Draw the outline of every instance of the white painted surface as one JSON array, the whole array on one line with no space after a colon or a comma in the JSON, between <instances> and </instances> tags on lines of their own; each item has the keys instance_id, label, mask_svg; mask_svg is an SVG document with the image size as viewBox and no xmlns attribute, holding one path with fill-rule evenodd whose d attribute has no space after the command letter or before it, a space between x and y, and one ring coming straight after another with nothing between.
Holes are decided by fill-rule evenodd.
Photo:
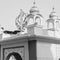
<instances>
[{"instance_id":1,"label":"white painted surface","mask_svg":"<svg viewBox=\"0 0 60 60\"><path fill-rule=\"evenodd\" d=\"M60 56L59 52L60 54L60 46L59 44L57 48L55 47L58 45L55 44L47 43L37 42L37 59L40 60L56 60L57 59L58 60ZM58 51L57 52L57 50L58 50ZM57 57L57 58L56 59L56 57Z\"/></svg>"}]
</instances>

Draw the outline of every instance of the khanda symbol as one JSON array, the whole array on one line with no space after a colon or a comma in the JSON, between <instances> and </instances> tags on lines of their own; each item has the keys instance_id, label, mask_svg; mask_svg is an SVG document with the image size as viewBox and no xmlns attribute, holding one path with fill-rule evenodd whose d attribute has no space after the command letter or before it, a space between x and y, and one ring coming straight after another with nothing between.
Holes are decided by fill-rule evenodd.
<instances>
[{"instance_id":1,"label":"khanda symbol","mask_svg":"<svg viewBox=\"0 0 60 60\"><path fill-rule=\"evenodd\" d=\"M20 31L24 31L25 27L25 23L24 20L26 16L26 12L25 14L24 12L21 8L20 13L17 18L16 17L15 23L17 27Z\"/></svg>"}]
</instances>

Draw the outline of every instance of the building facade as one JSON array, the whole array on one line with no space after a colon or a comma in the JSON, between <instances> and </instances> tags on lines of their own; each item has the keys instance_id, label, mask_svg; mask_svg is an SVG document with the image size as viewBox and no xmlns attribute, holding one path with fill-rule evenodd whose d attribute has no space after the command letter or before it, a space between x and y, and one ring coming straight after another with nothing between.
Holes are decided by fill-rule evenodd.
<instances>
[{"instance_id":1,"label":"building facade","mask_svg":"<svg viewBox=\"0 0 60 60\"><path fill-rule=\"evenodd\" d=\"M27 15L21 8L21 11L17 18L16 18L15 22L17 27L20 32L16 34L7 34L10 36L7 38L1 38L0 41L0 60L60 60L60 38L56 38L58 37L56 33L59 33L58 25L60 24L60 20L56 14L55 10L54 9L53 7L52 11L49 16L49 20L48 18L46 22L47 22L47 29L44 29L41 23L41 22L43 18L42 13L41 15L37 7L35 2L34 1L33 5L29 11L29 12ZM50 36L49 34L50 32Z\"/></svg>"}]
</instances>

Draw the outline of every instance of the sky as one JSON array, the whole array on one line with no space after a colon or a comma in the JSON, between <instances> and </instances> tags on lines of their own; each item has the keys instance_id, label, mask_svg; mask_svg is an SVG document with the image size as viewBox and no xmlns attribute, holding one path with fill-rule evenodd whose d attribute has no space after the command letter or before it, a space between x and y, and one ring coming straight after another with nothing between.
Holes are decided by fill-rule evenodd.
<instances>
[{"instance_id":1,"label":"sky","mask_svg":"<svg viewBox=\"0 0 60 60\"><path fill-rule=\"evenodd\" d=\"M17 29L16 25L15 24L15 20L18 15L19 15L20 11L20 9L24 9L22 10L26 13L28 13L30 9L33 5L33 1L35 0L0 0L0 25L4 27L6 31L7 30L13 30ZM44 18L43 17L43 22L42 22L45 26L45 21L48 19L49 15L52 10L53 6L55 7L55 10L58 16L60 17L60 0L36 0L36 5L38 8L40 12L43 16Z\"/></svg>"}]
</instances>

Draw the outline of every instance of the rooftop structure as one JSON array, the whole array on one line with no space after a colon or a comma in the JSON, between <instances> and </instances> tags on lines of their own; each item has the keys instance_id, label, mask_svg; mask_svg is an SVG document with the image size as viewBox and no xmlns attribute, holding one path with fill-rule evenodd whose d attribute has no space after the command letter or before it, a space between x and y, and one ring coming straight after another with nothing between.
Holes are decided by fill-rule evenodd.
<instances>
[{"instance_id":1,"label":"rooftop structure","mask_svg":"<svg viewBox=\"0 0 60 60\"><path fill-rule=\"evenodd\" d=\"M9 36L8 38L4 38L0 39L0 60L12 60L14 58L16 60L59 60L60 58L60 38L58 38L57 39L57 34L55 33L59 33L60 30L58 28L57 30L57 25L60 24L60 20L56 14L55 10L54 9L53 7L51 14L50 12L50 14L48 19L46 20L47 24L47 29L44 29L42 24L41 22L43 18L42 13L41 15L36 5L35 4L37 3L33 2L33 5L30 9L28 14L26 13L21 9L20 12L15 21L16 27L17 25L17 30L13 31L8 31L3 29L3 32L2 33L6 35L7 33ZM49 35L49 31L50 33L52 35ZM60 37L60 35L58 36Z\"/></svg>"},{"instance_id":2,"label":"rooftop structure","mask_svg":"<svg viewBox=\"0 0 60 60\"><path fill-rule=\"evenodd\" d=\"M52 12L49 14L49 18L46 20L46 23L47 23L47 29L44 29L44 28L41 22L42 22L42 19L44 19L43 16L40 12L37 6L36 6L36 2L35 1L33 2L33 6L30 8L29 13L25 13L22 9L20 9L20 12L16 19L15 19L15 24L16 24L17 30L14 31L7 31L7 30L4 30L3 34L5 34L5 35L11 35L9 36L10 37L10 36L19 35L19 34L25 34L26 33L26 34L35 34L35 35L40 35L40 36L52 36L52 37L58 37L56 35L59 35L60 36L60 28L59 29L60 19L58 18L58 15L56 14L55 9L54 7L52 8ZM57 32L58 34L56 34ZM52 34L51 33L52 33ZM51 35L50 34L51 34Z\"/></svg>"}]
</instances>

